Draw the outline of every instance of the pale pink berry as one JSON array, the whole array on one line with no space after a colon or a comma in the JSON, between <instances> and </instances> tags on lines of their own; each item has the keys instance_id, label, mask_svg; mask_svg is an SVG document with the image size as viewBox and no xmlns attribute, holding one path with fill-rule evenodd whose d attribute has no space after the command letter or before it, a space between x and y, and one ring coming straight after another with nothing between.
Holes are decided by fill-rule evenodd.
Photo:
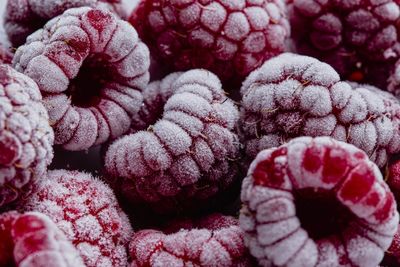
<instances>
[{"instance_id":1,"label":"pale pink berry","mask_svg":"<svg viewBox=\"0 0 400 267\"><path fill-rule=\"evenodd\" d=\"M285 51L285 42L289 36L289 24L286 14L285 2L281 0L234 1L220 0L215 1L207 0L180 0L176 1L150 0L142 0L132 14L129 21L137 28L140 36L152 51L152 55L164 65L173 70L187 70L195 68L204 68L213 72L225 82L241 81L253 70L262 64L265 60Z\"/></svg>"},{"instance_id":2,"label":"pale pink berry","mask_svg":"<svg viewBox=\"0 0 400 267\"><path fill-rule=\"evenodd\" d=\"M241 124L247 154L252 158L263 149L278 146L294 137L303 136L330 136L338 140L347 142L365 151L370 158L380 167L385 166L389 155L400 152L400 104L394 96L371 86L352 83L342 82L334 69L328 65L310 57L286 53L265 62L262 67L252 72L243 84L241 91L243 97L242 101Z\"/></svg>"},{"instance_id":3,"label":"pale pink berry","mask_svg":"<svg viewBox=\"0 0 400 267\"><path fill-rule=\"evenodd\" d=\"M39 90L36 84L28 77L18 72L6 65L1 64L0 67L0 207L25 197L30 193L35 183L44 176L48 166L51 162L53 157L53 151L54 135L53 131L49 125L47 112L42 103L42 98Z\"/></svg>"},{"instance_id":4,"label":"pale pink berry","mask_svg":"<svg viewBox=\"0 0 400 267\"><path fill-rule=\"evenodd\" d=\"M83 267L87 266L83 262L78 252L64 234L61 230L59 230L52 220L47 216L38 212L28 212L24 214L20 214L17 212L9 212L0 214L0 265L11 267L41 267L45 266L52 267Z\"/></svg>"},{"instance_id":5,"label":"pale pink berry","mask_svg":"<svg viewBox=\"0 0 400 267\"><path fill-rule=\"evenodd\" d=\"M191 70L179 76L173 74L165 79L169 81L176 80L171 84L164 81L150 85L149 90L161 90L156 94L161 97L159 103L164 101L161 96L166 92L169 97L163 105L156 111L158 117L148 119L155 124L148 125L147 130L137 132L119 139L110 146L105 157L105 166L109 174L116 178L115 185L130 204L147 203L161 211L183 209L187 205L194 203L198 204L230 186L236 178L236 160L239 155L239 146L237 136L235 132L238 118L238 112L236 107L230 99L225 96L218 78L210 72L205 70ZM146 126L148 118L143 117L139 130ZM145 107L141 110L150 110ZM169 84L166 88L163 84Z\"/></svg>"},{"instance_id":6,"label":"pale pink berry","mask_svg":"<svg viewBox=\"0 0 400 267\"><path fill-rule=\"evenodd\" d=\"M389 247L398 228L399 218L394 197L385 182L378 168L363 151L352 145L327 137L299 137L282 146L261 151L252 163L247 176L243 182L241 197L243 205L240 216L240 226L245 232L245 239L252 255L257 258L261 266L337 266L376 267L382 260L385 252Z\"/></svg>"},{"instance_id":7,"label":"pale pink berry","mask_svg":"<svg viewBox=\"0 0 400 267\"><path fill-rule=\"evenodd\" d=\"M243 232L238 225L237 219L219 214L213 214L197 221L185 221L186 227L176 229L176 231L163 233L162 231L154 230L141 230L133 235L130 245L130 255L132 259L131 267L166 266L193 266L206 267L217 266L226 267L231 266L250 267L252 263L243 239ZM181 225L178 221L174 223Z\"/></svg>"},{"instance_id":8,"label":"pale pink berry","mask_svg":"<svg viewBox=\"0 0 400 267\"><path fill-rule=\"evenodd\" d=\"M18 48L13 61L14 67L32 78L39 86L55 132L55 143L68 150L84 150L96 145L115 139L128 131L131 123L131 116L138 112L142 101L141 90L146 87L149 79L148 69L150 62L148 49L138 38L136 31L129 23L117 18L111 13L107 11L85 7L67 10L64 14L49 21L42 29L29 36L26 44Z\"/></svg>"},{"instance_id":9,"label":"pale pink berry","mask_svg":"<svg viewBox=\"0 0 400 267\"><path fill-rule=\"evenodd\" d=\"M52 218L56 224L65 234L77 249L82 257L87 267L125 267L127 264L127 244L129 239L132 234L132 228L126 215L120 208L113 192L108 186L98 179L94 179L91 175L75 171L55 170L48 173L47 179L42 180L37 189L26 202L22 208L28 210L33 210L41 212Z\"/></svg>"}]
</instances>

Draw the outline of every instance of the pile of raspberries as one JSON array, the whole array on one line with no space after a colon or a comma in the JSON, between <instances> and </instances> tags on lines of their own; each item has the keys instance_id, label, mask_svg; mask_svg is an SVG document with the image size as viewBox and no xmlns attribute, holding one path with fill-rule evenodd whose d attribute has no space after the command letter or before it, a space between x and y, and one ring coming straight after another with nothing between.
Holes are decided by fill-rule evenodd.
<instances>
[{"instance_id":1,"label":"pile of raspberries","mask_svg":"<svg viewBox=\"0 0 400 267\"><path fill-rule=\"evenodd\" d=\"M3 29L7 37L0 41L0 267L291 267L400 267L400 218L397 205L400 199L400 2L396 0L4 0Z\"/></svg>"}]
</instances>

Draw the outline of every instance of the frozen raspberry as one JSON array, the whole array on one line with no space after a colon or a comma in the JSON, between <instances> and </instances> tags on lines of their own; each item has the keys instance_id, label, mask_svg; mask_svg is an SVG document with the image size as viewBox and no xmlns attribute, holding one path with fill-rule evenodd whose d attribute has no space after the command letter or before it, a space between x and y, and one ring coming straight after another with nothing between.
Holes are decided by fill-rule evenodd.
<instances>
[{"instance_id":1,"label":"frozen raspberry","mask_svg":"<svg viewBox=\"0 0 400 267\"><path fill-rule=\"evenodd\" d=\"M10 49L5 46L4 44L0 43L0 64L6 64L10 65L12 61L13 57L13 54Z\"/></svg>"},{"instance_id":2,"label":"frozen raspberry","mask_svg":"<svg viewBox=\"0 0 400 267\"><path fill-rule=\"evenodd\" d=\"M87 7L70 9L60 16L50 21L40 30L29 36L26 44L17 50L13 62L14 67L29 76L38 83L55 132L55 143L61 145L68 150L83 150L116 138L128 131L131 123L130 117L138 111L142 102L141 90L146 87L149 79L149 52L146 46L139 40L136 32L130 24L115 17L112 13Z\"/></svg>"},{"instance_id":3,"label":"frozen raspberry","mask_svg":"<svg viewBox=\"0 0 400 267\"><path fill-rule=\"evenodd\" d=\"M289 0L288 4L293 35L298 52L315 57L332 65L344 79L372 82L379 86L384 85L376 80L375 65L379 64L380 68L384 70L386 78L391 69L393 64L400 56L400 46L397 26L400 15L399 2L395 0L355 0L351 1L343 0L326 1L314 0Z\"/></svg>"},{"instance_id":4,"label":"frozen raspberry","mask_svg":"<svg viewBox=\"0 0 400 267\"><path fill-rule=\"evenodd\" d=\"M235 133L238 116L237 108L230 99L225 96L218 78L213 74L205 70L191 70L177 77L173 75L166 78L166 81L177 78L172 84L169 92L173 92L163 106L158 120L145 131L141 131L124 137L114 142L108 149L105 159L105 166L109 174L116 179L117 190L132 204L147 203L162 212L169 212L184 207L189 204L203 202L207 199L230 186L236 178L236 160L239 152L238 139ZM160 90L159 95L164 95L163 86L151 88Z\"/></svg>"},{"instance_id":5,"label":"frozen raspberry","mask_svg":"<svg viewBox=\"0 0 400 267\"><path fill-rule=\"evenodd\" d=\"M252 266L248 252L244 244L243 236L243 232L240 228L236 219L218 214L214 214L197 221L185 221L185 228L177 228L175 232L165 233L155 230L142 230L134 234L130 246L130 255L132 259L131 267L164 266L197 266L202 267L221 266Z\"/></svg>"},{"instance_id":6,"label":"frozen raspberry","mask_svg":"<svg viewBox=\"0 0 400 267\"><path fill-rule=\"evenodd\" d=\"M172 69L179 70L186 70L194 68L205 68L215 73L224 81L235 79L240 81L266 60L284 51L285 42L289 34L289 24L285 14L285 5L283 0L265 0L251 1L239 0L235 1L223 0L212 1L208 0L180 0L174 1L152 0L142 0L132 14L130 21L138 30L140 36L150 47L154 56Z\"/></svg>"},{"instance_id":7,"label":"frozen raspberry","mask_svg":"<svg viewBox=\"0 0 400 267\"><path fill-rule=\"evenodd\" d=\"M10 267L41 267L45 266L52 267L83 267L85 266L78 252L67 238L47 216L37 212L30 212L23 214L16 212L8 212L0 215L0 265Z\"/></svg>"},{"instance_id":8,"label":"frozen raspberry","mask_svg":"<svg viewBox=\"0 0 400 267\"><path fill-rule=\"evenodd\" d=\"M338 74L328 65L310 57L296 55L287 53L279 56L266 62L263 66L249 75L241 90L243 96L241 116L241 121L247 153L251 158L263 149L278 146L287 140L299 136L330 136L338 140L350 143L365 151L371 159L380 167L385 166L389 154L400 152L400 105L397 99L389 93L367 85L360 85L353 83L341 82Z\"/></svg>"},{"instance_id":9,"label":"frozen raspberry","mask_svg":"<svg viewBox=\"0 0 400 267\"><path fill-rule=\"evenodd\" d=\"M400 228L399 226L395 235L391 245L388 249L387 251L387 255L393 258L400 264Z\"/></svg>"},{"instance_id":10,"label":"frozen raspberry","mask_svg":"<svg viewBox=\"0 0 400 267\"><path fill-rule=\"evenodd\" d=\"M53 157L53 151L52 147L54 140L54 135L48 121L48 116L45 108L42 103L42 99L38 87L31 79L8 66L0 64L0 207L27 196L31 191L33 186L38 179L42 178Z\"/></svg>"},{"instance_id":11,"label":"frozen raspberry","mask_svg":"<svg viewBox=\"0 0 400 267\"><path fill-rule=\"evenodd\" d=\"M48 177L39 184L39 187L31 197L24 204L23 208L41 212L52 218L56 224L65 234L78 250L87 266L117 267L121 266L125 267L127 263L127 243L131 237L132 231L128 218L119 206L113 192L109 187L99 180L95 179L88 174L80 173L76 171L55 170L48 173Z\"/></svg>"},{"instance_id":12,"label":"frozen raspberry","mask_svg":"<svg viewBox=\"0 0 400 267\"><path fill-rule=\"evenodd\" d=\"M258 259L262 266L297 266L333 266L376 267L383 258L385 250L390 246L399 222L399 215L396 209L396 203L378 168L363 151L349 144L327 137L299 137L281 147L261 151L251 165L247 176L243 182L241 199L243 203L240 219L240 225L245 232L245 240L251 254Z\"/></svg>"},{"instance_id":13,"label":"frozen raspberry","mask_svg":"<svg viewBox=\"0 0 400 267\"><path fill-rule=\"evenodd\" d=\"M27 37L31 34L45 25L47 21L61 14L68 9L77 7L88 6L106 9L123 16L123 8L120 0L64 0L60 1L50 0L7 0L6 10L4 17L4 27L9 39L16 48L25 43Z\"/></svg>"}]
</instances>

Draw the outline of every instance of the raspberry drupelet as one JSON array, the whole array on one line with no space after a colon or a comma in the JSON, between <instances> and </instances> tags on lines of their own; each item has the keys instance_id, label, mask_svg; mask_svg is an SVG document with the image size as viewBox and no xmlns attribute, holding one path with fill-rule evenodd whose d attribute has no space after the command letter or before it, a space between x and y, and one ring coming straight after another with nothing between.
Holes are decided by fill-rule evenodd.
<instances>
[{"instance_id":1,"label":"raspberry drupelet","mask_svg":"<svg viewBox=\"0 0 400 267\"><path fill-rule=\"evenodd\" d=\"M120 138L109 147L105 157L105 166L108 173L111 177L115 177L117 189L130 204L146 203L155 208L160 212L172 212L191 204L199 204L227 188L235 181L237 172L237 159L239 155L239 147L238 138L235 132L238 118L238 109L231 100L225 96L218 78L210 72L205 70L192 70L181 74L172 74L159 83L152 84L146 90L155 90L160 92L145 92L144 95L153 94L154 98L147 98L144 105L134 123L136 133ZM147 114L150 108L145 105L150 102L159 107ZM166 99L162 99L166 95L171 95Z\"/></svg>"},{"instance_id":2,"label":"raspberry drupelet","mask_svg":"<svg viewBox=\"0 0 400 267\"><path fill-rule=\"evenodd\" d=\"M215 73L224 83L229 81L231 85L233 80L239 83L253 70L262 64L265 60L285 51L285 42L289 36L290 32L284 0L238 0L234 1L228 0L180 0L176 1L150 0L142 0L132 14L129 21L137 28L140 36L149 47L154 57L171 70L181 71L196 68L205 68Z\"/></svg>"},{"instance_id":3,"label":"raspberry drupelet","mask_svg":"<svg viewBox=\"0 0 400 267\"><path fill-rule=\"evenodd\" d=\"M49 124L48 115L45 108L42 103L42 98L36 84L28 77L18 72L6 65L0 65L0 209L6 205L21 199L29 195L36 182L44 176L48 166L51 162L53 157L53 152L54 134Z\"/></svg>"},{"instance_id":4,"label":"raspberry drupelet","mask_svg":"<svg viewBox=\"0 0 400 267\"><path fill-rule=\"evenodd\" d=\"M26 38L31 34L45 25L47 21L61 14L68 9L78 7L87 6L106 9L112 11L120 16L124 17L124 13L121 2L120 0L64 0L60 1L48 0L6 0L7 2L4 18L4 27L10 41L15 47L18 47L26 42Z\"/></svg>"},{"instance_id":5,"label":"raspberry drupelet","mask_svg":"<svg viewBox=\"0 0 400 267\"><path fill-rule=\"evenodd\" d=\"M40 182L37 190L21 206L22 209L39 211L51 217L59 228L64 232L67 237L77 249L82 257L84 262L87 267L126 267L127 263L127 248L129 239L132 234L132 228L126 214L121 210L113 192L108 186L98 179L94 179L91 175L75 171L55 170L48 172L48 177Z\"/></svg>"},{"instance_id":6,"label":"raspberry drupelet","mask_svg":"<svg viewBox=\"0 0 400 267\"><path fill-rule=\"evenodd\" d=\"M252 255L257 258L261 266L326 266L341 266L374 267L380 263L397 230L399 218L394 197L385 182L378 168L363 151L352 145L327 137L299 137L282 146L261 151L251 165L248 174L243 182L241 197L243 204L240 216L240 225L245 232L245 239Z\"/></svg>"},{"instance_id":7,"label":"raspberry drupelet","mask_svg":"<svg viewBox=\"0 0 400 267\"><path fill-rule=\"evenodd\" d=\"M244 243L243 236L243 232L238 225L238 221L232 217L219 214L213 214L195 221L191 220L187 220L183 222L177 221L173 223L176 225L170 225L168 231L150 230L141 230L133 235L130 245L130 253L132 260L131 267L164 266L194 266L209 267L214 266L229 267L231 266L250 267L252 262Z\"/></svg>"},{"instance_id":8,"label":"raspberry drupelet","mask_svg":"<svg viewBox=\"0 0 400 267\"><path fill-rule=\"evenodd\" d=\"M85 7L67 10L64 14L51 20L40 30L28 37L27 43L19 48L16 52L13 62L15 68L29 76L36 81L43 96L44 103L49 113L50 119L55 132L55 144L60 145L67 150L84 150L117 138L129 130L131 123L131 118L140 108L142 101L141 91L146 87L149 80L148 70L150 62L148 49L145 44L140 41L134 28L128 23L116 17L111 13L107 11Z\"/></svg>"},{"instance_id":9,"label":"raspberry drupelet","mask_svg":"<svg viewBox=\"0 0 400 267\"><path fill-rule=\"evenodd\" d=\"M78 252L67 238L62 231L58 229L54 222L48 217L38 212L28 212L23 214L13 211L0 214L0 265L10 267L41 267L45 266L52 267L86 267L83 262Z\"/></svg>"},{"instance_id":10,"label":"raspberry drupelet","mask_svg":"<svg viewBox=\"0 0 400 267\"><path fill-rule=\"evenodd\" d=\"M286 53L265 62L263 66L251 73L243 84L241 91L243 97L242 101L241 118L242 138L245 145L247 155L252 158L263 149L278 146L293 138L300 136L330 136L338 140L347 142L365 151L370 158L381 168L386 164L389 155L400 152L400 104L394 96L371 86L345 82L341 81L336 71L330 66L310 57Z\"/></svg>"}]
</instances>

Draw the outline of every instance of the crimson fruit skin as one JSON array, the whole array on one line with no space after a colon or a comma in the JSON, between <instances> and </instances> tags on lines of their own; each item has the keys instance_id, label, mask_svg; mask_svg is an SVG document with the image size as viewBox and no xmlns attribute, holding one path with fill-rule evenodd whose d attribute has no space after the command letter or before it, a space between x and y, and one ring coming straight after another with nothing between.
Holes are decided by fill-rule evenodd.
<instances>
[{"instance_id":1,"label":"crimson fruit skin","mask_svg":"<svg viewBox=\"0 0 400 267\"><path fill-rule=\"evenodd\" d=\"M238 118L238 111L232 100L226 97L219 80L215 75L206 70L196 69L184 73L180 75L172 74L164 79L160 84L171 84L166 87L155 84L149 86L150 90L161 90L157 95L162 96L165 90L172 93L161 109L162 112L154 124L146 125L147 129L122 137L110 145L105 156L105 167L109 176L115 178L116 191L120 192L126 202L135 205L144 203L161 213L173 213L179 210L184 210L200 204L205 204L207 200L228 188L237 178L237 160L240 151L236 129ZM141 127L146 124L146 120L143 116L145 123Z\"/></svg>"},{"instance_id":2,"label":"crimson fruit skin","mask_svg":"<svg viewBox=\"0 0 400 267\"><path fill-rule=\"evenodd\" d=\"M394 197L384 181L378 168L363 151L349 144L327 137L299 137L280 147L264 150L259 153L249 168L248 175L243 182L241 197L243 205L240 216L240 225L245 232L245 239L252 255L257 258L262 266L297 266L350 266L375 267L380 263L398 228L399 218ZM304 218L300 218L296 204L307 196L299 192L306 192L310 197L320 194L326 198L332 198L338 206L350 214L340 229L313 239L314 228L305 230L303 226ZM311 217L317 225L320 214L312 213ZM333 211L328 215L333 218L343 215ZM310 209L319 203L313 203Z\"/></svg>"},{"instance_id":3,"label":"crimson fruit skin","mask_svg":"<svg viewBox=\"0 0 400 267\"><path fill-rule=\"evenodd\" d=\"M50 216L67 237L77 249L87 267L95 266L110 267L125 267L128 261L127 256L127 246L129 239L133 233L131 225L127 216L122 210L119 205L112 190L104 183L88 174L75 171L58 170L48 171L47 178L41 181L36 191L21 205L21 209L38 211Z\"/></svg>"},{"instance_id":4,"label":"crimson fruit skin","mask_svg":"<svg viewBox=\"0 0 400 267\"><path fill-rule=\"evenodd\" d=\"M212 71L225 83L233 84L240 83L250 72L262 64L266 60L285 51L285 42L288 38L290 33L289 23L286 14L286 7L283 0L240 0L236 1L222 0L213 1L209 0L180 0L176 1L150 0L142 0L132 14L129 21L137 28L140 36L150 48L153 57L167 66L169 71L183 71L196 68L203 68Z\"/></svg>"},{"instance_id":5,"label":"crimson fruit skin","mask_svg":"<svg viewBox=\"0 0 400 267\"><path fill-rule=\"evenodd\" d=\"M28 36L37 30L43 27L47 21L61 14L68 9L86 6L101 8L107 9L117 14L124 15L121 12L121 0L65 0L61 1L47 0L43 0L39 1L35 0L7 0L6 10L4 16L4 28L11 43L16 47L24 44Z\"/></svg>"},{"instance_id":6,"label":"crimson fruit skin","mask_svg":"<svg viewBox=\"0 0 400 267\"><path fill-rule=\"evenodd\" d=\"M333 66L339 73L343 79L353 79L357 81L368 82L385 89L387 83L386 81L394 63L399 58L400 50L397 21L400 17L399 1L391 0L376 1L368 0L346 1L341 0L329 1L307 0L290 0L288 6L294 41L299 53L315 57ZM380 68L384 73L377 75L376 71ZM381 66L376 69L376 65Z\"/></svg>"},{"instance_id":7,"label":"crimson fruit skin","mask_svg":"<svg viewBox=\"0 0 400 267\"><path fill-rule=\"evenodd\" d=\"M43 100L48 112L55 134L55 144L72 151L85 150L89 148L115 139L127 132L130 128L131 118L140 108L142 101L141 91L147 86L149 79L149 74L148 70L150 63L149 51L145 44L140 41L135 30L129 23L118 18L110 12L104 10L82 7L68 10L61 15L47 22L43 29L37 31L28 37L26 44L17 49L13 62L13 66L36 81L43 96Z\"/></svg>"},{"instance_id":8,"label":"crimson fruit skin","mask_svg":"<svg viewBox=\"0 0 400 267\"><path fill-rule=\"evenodd\" d=\"M28 77L16 71L7 65L1 64L0 67L0 208L14 204L19 200L28 196L31 192L36 182L44 176L48 166L51 162L53 157L53 152L54 134L48 122L48 115L45 108L42 103L42 98L39 90L36 84Z\"/></svg>"},{"instance_id":9,"label":"crimson fruit skin","mask_svg":"<svg viewBox=\"0 0 400 267\"><path fill-rule=\"evenodd\" d=\"M386 165L389 156L400 151L400 137L399 126L400 106L398 100L391 94L368 85L363 85L341 81L337 72L329 65L310 57L286 53L265 62L262 67L252 72L244 82L241 89L242 98L241 119L241 138L246 147L246 153L251 159L260 151L264 149L278 146L293 138L300 136L330 136L340 141L348 142L365 151L380 168Z\"/></svg>"},{"instance_id":10,"label":"crimson fruit skin","mask_svg":"<svg viewBox=\"0 0 400 267\"><path fill-rule=\"evenodd\" d=\"M38 212L29 212L22 214L15 211L11 211L0 214L0 231L1 235L0 240L0 262L1 266L16 267L40 267L44 266L55 267L85 267L85 266L78 252L64 234L54 223L48 216Z\"/></svg>"},{"instance_id":11,"label":"crimson fruit skin","mask_svg":"<svg viewBox=\"0 0 400 267\"><path fill-rule=\"evenodd\" d=\"M219 214L212 214L198 220L175 221L170 227L169 231L151 230L153 229L141 230L133 235L130 245L130 253L132 260L131 267L157 266L200 266L204 267L215 266L239 266L243 267L248 266L253 266L243 239L243 232L238 225L237 219Z\"/></svg>"}]
</instances>

